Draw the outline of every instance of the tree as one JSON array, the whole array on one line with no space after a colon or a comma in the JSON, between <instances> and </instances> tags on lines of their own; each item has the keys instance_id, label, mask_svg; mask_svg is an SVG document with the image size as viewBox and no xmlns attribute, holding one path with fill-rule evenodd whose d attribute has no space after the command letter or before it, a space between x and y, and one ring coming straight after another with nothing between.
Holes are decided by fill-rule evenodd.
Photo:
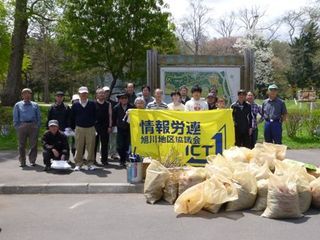
<instances>
[{"instance_id":1,"label":"tree","mask_svg":"<svg viewBox=\"0 0 320 240\"><path fill-rule=\"evenodd\" d=\"M216 25L215 30L220 34L222 38L230 38L235 29L236 25L236 17L234 12L229 13L231 14L226 14L219 18Z\"/></svg>"},{"instance_id":2,"label":"tree","mask_svg":"<svg viewBox=\"0 0 320 240\"><path fill-rule=\"evenodd\" d=\"M213 39L208 41L206 47L208 56L209 55L235 55L239 54L239 51L234 46L237 40L237 38L235 37L231 37L227 38L223 38Z\"/></svg>"},{"instance_id":3,"label":"tree","mask_svg":"<svg viewBox=\"0 0 320 240\"><path fill-rule=\"evenodd\" d=\"M21 87L21 73L26 36L28 27L27 4L27 0L20 0L15 2L15 16L14 27L11 42L12 49L11 50L9 66L6 84L1 97L2 104L5 106L9 106L14 104L18 99L20 95L19 91Z\"/></svg>"},{"instance_id":4,"label":"tree","mask_svg":"<svg viewBox=\"0 0 320 240\"><path fill-rule=\"evenodd\" d=\"M249 33L246 37L242 38L238 38L238 39L234 47L239 49L240 53L244 53L245 50L250 50L254 52L254 84L258 90L260 95L261 94L266 85L272 83L273 79L273 73L272 62L273 54L272 49L269 42L265 40L262 36L256 35L249 35Z\"/></svg>"},{"instance_id":5,"label":"tree","mask_svg":"<svg viewBox=\"0 0 320 240\"><path fill-rule=\"evenodd\" d=\"M2 93L1 97L1 101L4 106L9 106L14 104L20 97L20 92L22 85L22 67L24 55L24 51L29 23L30 18L34 16L41 18L46 18L43 13L36 10L38 3L48 4L52 0L35 0L31 1L25 0L16 0L15 3L14 21L13 32L11 38L11 52L9 62L8 72L5 87Z\"/></svg>"},{"instance_id":6,"label":"tree","mask_svg":"<svg viewBox=\"0 0 320 240\"><path fill-rule=\"evenodd\" d=\"M173 47L172 39L174 39L174 30L169 22L169 13L161 11L166 5L160 0L119 0L99 1L77 0L69 0L63 1L64 9L64 14L59 27L59 34L61 41L69 52L79 69L84 68L100 67L105 73L110 73L113 79L110 88L112 92L118 78L121 78L127 71L131 63L145 55L147 49L166 46Z\"/></svg>"},{"instance_id":7,"label":"tree","mask_svg":"<svg viewBox=\"0 0 320 240\"><path fill-rule=\"evenodd\" d=\"M281 25L281 21L277 20L277 19L273 22L269 24L263 23L263 19L266 15L267 11L262 9L258 6L254 6L250 8L246 8L239 10L238 15L239 24L240 28L244 30L247 37L259 35L263 34L265 37L265 41L269 42L269 43L274 39L278 37L277 35L277 31L278 31Z\"/></svg>"},{"instance_id":8,"label":"tree","mask_svg":"<svg viewBox=\"0 0 320 240\"><path fill-rule=\"evenodd\" d=\"M211 10L206 6L204 5L203 0L190 0L190 15L184 17L177 30L179 36L182 40L185 46L190 50L192 54L197 55L203 52L203 47L205 44L207 39L207 35L206 30L208 26L212 20L209 16Z\"/></svg>"},{"instance_id":9,"label":"tree","mask_svg":"<svg viewBox=\"0 0 320 240\"><path fill-rule=\"evenodd\" d=\"M315 22L311 21L303 28L301 33L299 37L296 37L291 45L292 62L292 66L291 70L289 74L290 83L300 88L312 87L316 88L320 88L320 72L320 63L318 59L320 47L319 34L319 30L318 26Z\"/></svg>"},{"instance_id":10,"label":"tree","mask_svg":"<svg viewBox=\"0 0 320 240\"><path fill-rule=\"evenodd\" d=\"M1 1L0 4L0 83L2 83L5 77L6 72L7 72L9 56L10 52L10 35L8 31L8 27L6 23L6 19L7 13L4 5Z\"/></svg>"}]
</instances>

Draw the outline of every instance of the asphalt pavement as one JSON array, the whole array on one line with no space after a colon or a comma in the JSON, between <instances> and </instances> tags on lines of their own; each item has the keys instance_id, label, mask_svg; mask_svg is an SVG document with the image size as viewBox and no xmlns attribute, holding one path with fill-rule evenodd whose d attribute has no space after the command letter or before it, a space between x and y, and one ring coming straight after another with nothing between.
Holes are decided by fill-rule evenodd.
<instances>
[{"instance_id":1,"label":"asphalt pavement","mask_svg":"<svg viewBox=\"0 0 320 240\"><path fill-rule=\"evenodd\" d=\"M248 211L213 214L203 211L196 215L190 216L178 216L174 213L173 206L163 203L152 205L146 204L144 196L140 194L94 194L88 195L83 194L79 195L0 195L0 239L9 240L55 240L59 239L72 240L80 240L117 239L121 240L162 239L205 240L217 239L232 240L236 239L253 240L287 239L293 240L297 239L318 240L320 235L320 212L316 210L309 210L303 218L287 220L273 220L260 217L258 213Z\"/></svg>"},{"instance_id":2,"label":"asphalt pavement","mask_svg":"<svg viewBox=\"0 0 320 240\"><path fill-rule=\"evenodd\" d=\"M52 171L48 172L43 171L44 167L42 162L42 158L40 154L38 155L37 166L33 167L28 166L24 168L19 168L18 153L15 151L0 151L0 193L9 194L21 193L25 194L44 193L42 194L53 193L137 193L142 193L143 188L143 184L128 184L126 169L119 167L119 163L116 161L111 161L107 167L100 166L94 171L82 171L78 172L68 171ZM311 149L307 150L287 150L287 157L293 159L309 163L313 163L318 166L320 166L320 149Z\"/></svg>"}]
</instances>

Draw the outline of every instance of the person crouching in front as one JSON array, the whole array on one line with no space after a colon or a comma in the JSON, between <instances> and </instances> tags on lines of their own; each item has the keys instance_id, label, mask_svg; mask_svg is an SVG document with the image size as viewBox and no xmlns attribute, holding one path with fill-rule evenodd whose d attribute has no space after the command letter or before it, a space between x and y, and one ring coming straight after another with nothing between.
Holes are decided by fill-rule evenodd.
<instances>
[{"instance_id":1,"label":"person crouching in front","mask_svg":"<svg viewBox=\"0 0 320 240\"><path fill-rule=\"evenodd\" d=\"M44 134L42 139L43 147L43 159L45 167L44 171L49 171L50 169L51 163L51 159L56 160L68 160L69 158L69 147L66 135L63 132L59 131L59 124L57 120L50 120L48 123L48 129Z\"/></svg>"}]
</instances>

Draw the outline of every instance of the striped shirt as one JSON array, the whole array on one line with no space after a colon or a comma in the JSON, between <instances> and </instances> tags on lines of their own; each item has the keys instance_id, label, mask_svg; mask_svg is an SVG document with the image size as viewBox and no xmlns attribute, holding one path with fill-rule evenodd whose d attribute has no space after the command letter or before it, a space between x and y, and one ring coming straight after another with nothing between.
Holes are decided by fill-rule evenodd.
<instances>
[{"instance_id":1,"label":"striped shirt","mask_svg":"<svg viewBox=\"0 0 320 240\"><path fill-rule=\"evenodd\" d=\"M158 103L155 101L149 103L148 104L146 108L149 109L160 110L164 109L164 110L168 109L168 108L167 104L163 102L159 103Z\"/></svg>"},{"instance_id":2,"label":"striped shirt","mask_svg":"<svg viewBox=\"0 0 320 240\"><path fill-rule=\"evenodd\" d=\"M261 106L257 104L254 101L252 104L248 103L251 105L252 118L253 116L252 127L253 129L257 129L257 117L258 113L262 118L262 110Z\"/></svg>"}]
</instances>

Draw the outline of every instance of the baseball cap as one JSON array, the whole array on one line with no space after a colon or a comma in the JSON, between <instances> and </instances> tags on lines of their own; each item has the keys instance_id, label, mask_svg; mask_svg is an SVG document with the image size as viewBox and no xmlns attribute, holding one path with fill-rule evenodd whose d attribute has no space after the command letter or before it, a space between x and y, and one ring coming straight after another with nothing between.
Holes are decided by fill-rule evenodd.
<instances>
[{"instance_id":1,"label":"baseball cap","mask_svg":"<svg viewBox=\"0 0 320 240\"><path fill-rule=\"evenodd\" d=\"M57 120L50 120L48 123L49 128L51 126L59 126L59 124Z\"/></svg>"},{"instance_id":2,"label":"baseball cap","mask_svg":"<svg viewBox=\"0 0 320 240\"><path fill-rule=\"evenodd\" d=\"M238 95L247 94L246 90L242 89L241 88L238 92Z\"/></svg>"},{"instance_id":3,"label":"baseball cap","mask_svg":"<svg viewBox=\"0 0 320 240\"><path fill-rule=\"evenodd\" d=\"M110 88L108 86L104 86L103 89L105 91L110 91Z\"/></svg>"},{"instance_id":4,"label":"baseball cap","mask_svg":"<svg viewBox=\"0 0 320 240\"><path fill-rule=\"evenodd\" d=\"M64 96L64 92L62 91L57 91L56 94L56 96Z\"/></svg>"},{"instance_id":5,"label":"baseball cap","mask_svg":"<svg viewBox=\"0 0 320 240\"><path fill-rule=\"evenodd\" d=\"M25 88L23 89L22 89L21 93L28 92L32 94L32 90L29 88Z\"/></svg>"},{"instance_id":6,"label":"baseball cap","mask_svg":"<svg viewBox=\"0 0 320 240\"><path fill-rule=\"evenodd\" d=\"M79 100L80 98L78 94L74 94L72 97L71 101Z\"/></svg>"},{"instance_id":7,"label":"baseball cap","mask_svg":"<svg viewBox=\"0 0 320 240\"><path fill-rule=\"evenodd\" d=\"M268 89L269 90L278 90L278 86L275 84L273 84L269 86Z\"/></svg>"},{"instance_id":8,"label":"baseball cap","mask_svg":"<svg viewBox=\"0 0 320 240\"><path fill-rule=\"evenodd\" d=\"M126 92L121 92L123 93L119 93L117 96L117 98L125 97L129 97L128 96Z\"/></svg>"},{"instance_id":9,"label":"baseball cap","mask_svg":"<svg viewBox=\"0 0 320 240\"><path fill-rule=\"evenodd\" d=\"M84 86L83 86L81 87L80 87L78 92L81 93L88 93L88 88Z\"/></svg>"},{"instance_id":10,"label":"baseball cap","mask_svg":"<svg viewBox=\"0 0 320 240\"><path fill-rule=\"evenodd\" d=\"M210 92L209 94L208 92L207 98L213 97L213 98L217 96L215 94Z\"/></svg>"}]
</instances>

